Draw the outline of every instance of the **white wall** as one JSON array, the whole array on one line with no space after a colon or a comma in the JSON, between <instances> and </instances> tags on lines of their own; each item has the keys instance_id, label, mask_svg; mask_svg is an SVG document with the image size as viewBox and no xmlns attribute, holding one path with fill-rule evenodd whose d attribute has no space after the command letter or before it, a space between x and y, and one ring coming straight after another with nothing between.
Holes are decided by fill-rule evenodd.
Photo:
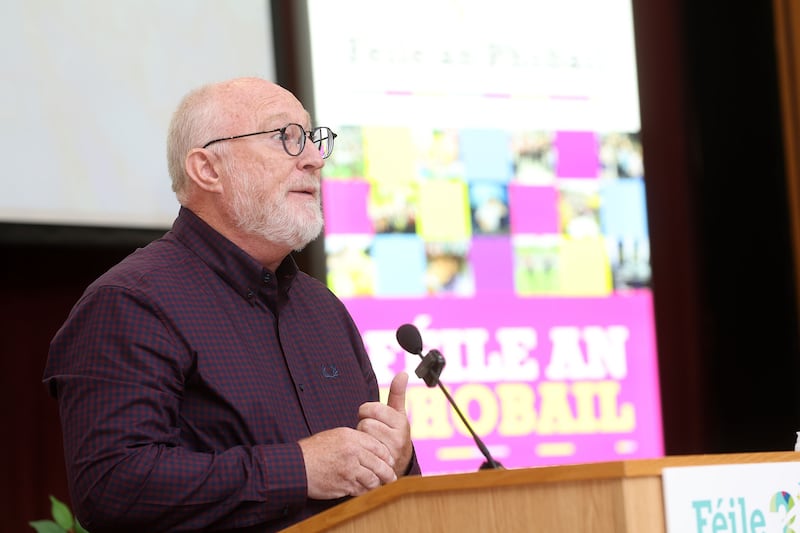
<instances>
[{"instance_id":1,"label":"white wall","mask_svg":"<svg viewBox=\"0 0 800 533\"><path fill-rule=\"evenodd\" d=\"M113 0L7 0L0 5L0 137L0 222L16 222L160 229L169 227L179 207L171 190L166 165L165 137L170 116L183 94L203 83L244 75L275 78L269 0Z\"/></svg>"}]
</instances>

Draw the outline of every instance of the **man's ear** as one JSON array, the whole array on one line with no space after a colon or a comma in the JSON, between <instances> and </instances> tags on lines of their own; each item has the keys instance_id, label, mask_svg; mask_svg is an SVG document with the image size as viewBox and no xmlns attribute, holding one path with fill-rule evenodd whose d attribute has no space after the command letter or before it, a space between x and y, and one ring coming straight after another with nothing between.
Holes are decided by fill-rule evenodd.
<instances>
[{"instance_id":1,"label":"man's ear","mask_svg":"<svg viewBox=\"0 0 800 533\"><path fill-rule=\"evenodd\" d=\"M222 184L216 169L218 162L218 156L212 152L208 150L200 148L195 148L188 153L185 160L185 167L186 173L190 180L200 189L209 192L222 192Z\"/></svg>"}]
</instances>

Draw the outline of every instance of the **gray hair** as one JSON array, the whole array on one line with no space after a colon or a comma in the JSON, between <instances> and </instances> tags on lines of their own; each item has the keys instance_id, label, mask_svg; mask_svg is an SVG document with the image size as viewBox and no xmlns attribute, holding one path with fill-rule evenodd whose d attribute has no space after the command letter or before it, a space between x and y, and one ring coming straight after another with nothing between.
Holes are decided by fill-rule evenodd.
<instances>
[{"instance_id":1,"label":"gray hair","mask_svg":"<svg viewBox=\"0 0 800 533\"><path fill-rule=\"evenodd\" d=\"M197 148L210 140L215 133L219 116L213 97L215 92L216 84L201 87L190 92L182 100L173 114L169 127L167 139L167 157L168 169L172 182L172 189L180 203L184 204L188 197L188 179L185 169L185 159L190 150Z\"/></svg>"}]
</instances>

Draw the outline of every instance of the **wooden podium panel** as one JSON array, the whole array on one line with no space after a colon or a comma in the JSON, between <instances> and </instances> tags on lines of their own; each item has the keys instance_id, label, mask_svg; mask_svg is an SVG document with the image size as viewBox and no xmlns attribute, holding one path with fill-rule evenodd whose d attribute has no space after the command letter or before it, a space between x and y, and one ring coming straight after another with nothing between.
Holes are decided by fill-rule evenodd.
<instances>
[{"instance_id":1,"label":"wooden podium panel","mask_svg":"<svg viewBox=\"0 0 800 533\"><path fill-rule=\"evenodd\" d=\"M540 532L656 533L665 532L665 524L661 472L666 467L797 461L800 457L795 451L739 454L679 456L650 459L506 470L485 471L463 474L407 477L346 502L284 530L288 532L385 533L401 531L426 532Z\"/></svg>"}]
</instances>

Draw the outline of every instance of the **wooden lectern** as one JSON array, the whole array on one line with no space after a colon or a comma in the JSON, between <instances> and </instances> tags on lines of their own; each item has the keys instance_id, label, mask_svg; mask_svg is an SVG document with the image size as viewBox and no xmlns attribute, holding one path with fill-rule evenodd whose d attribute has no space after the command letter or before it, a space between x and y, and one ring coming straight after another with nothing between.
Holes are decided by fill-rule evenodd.
<instances>
[{"instance_id":1,"label":"wooden lectern","mask_svg":"<svg viewBox=\"0 0 800 533\"><path fill-rule=\"evenodd\" d=\"M284 530L288 532L318 532L377 533L405 531L414 532L542 532L659 533L665 531L665 523L661 473L664 467L798 461L800 456L796 451L715 455L670 456L662 458L508 470L482 471L464 474L408 477L348 501Z\"/></svg>"}]
</instances>

